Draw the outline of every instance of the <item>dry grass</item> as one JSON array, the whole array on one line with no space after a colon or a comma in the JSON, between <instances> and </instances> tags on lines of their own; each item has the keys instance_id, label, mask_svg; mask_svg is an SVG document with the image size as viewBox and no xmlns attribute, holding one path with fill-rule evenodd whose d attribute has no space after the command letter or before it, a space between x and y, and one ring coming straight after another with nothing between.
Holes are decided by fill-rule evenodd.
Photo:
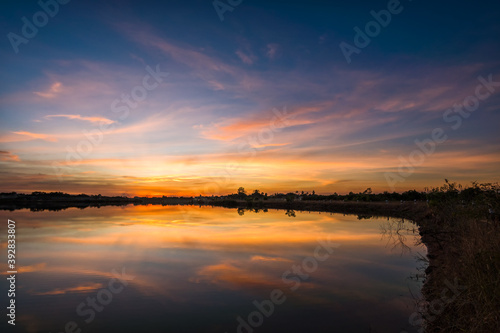
<instances>
[{"instance_id":1,"label":"dry grass","mask_svg":"<svg viewBox=\"0 0 500 333\"><path fill-rule=\"evenodd\" d=\"M443 209L436 212L434 223L439 223L432 226L424 227L423 241L429 246L430 260L430 265L427 271L428 275L423 291L426 301L424 316L427 320L426 332L468 332L472 333L487 332L498 332L500 323L500 222L481 217L483 208L459 207L455 207L453 212ZM450 288L446 285L445 281L453 283L456 278L459 286L466 286L454 297L453 293L444 291ZM445 305L444 310L436 310L436 306L440 301ZM447 300L443 300L443 296L447 296Z\"/></svg>"}]
</instances>

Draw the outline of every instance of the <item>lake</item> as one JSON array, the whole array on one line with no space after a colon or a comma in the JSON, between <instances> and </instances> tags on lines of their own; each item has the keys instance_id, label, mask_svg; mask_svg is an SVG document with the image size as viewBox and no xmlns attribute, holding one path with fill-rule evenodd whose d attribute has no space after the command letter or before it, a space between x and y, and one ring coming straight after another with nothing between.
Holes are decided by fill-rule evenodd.
<instances>
[{"instance_id":1,"label":"lake","mask_svg":"<svg viewBox=\"0 0 500 333\"><path fill-rule=\"evenodd\" d=\"M390 218L378 218L326 213L271 210L260 211L191 206L128 206L32 212L26 209L10 212L2 211L5 223L2 233L2 275L7 276L5 236L7 218L16 221L17 260L16 291L16 332L98 332L388 332L415 331L409 324L409 317L415 311L414 296L419 296L422 280L416 278L424 265L418 257L427 255L414 224ZM2 278L1 292L8 290L7 280ZM1 326L6 327L5 313Z\"/></svg>"}]
</instances>

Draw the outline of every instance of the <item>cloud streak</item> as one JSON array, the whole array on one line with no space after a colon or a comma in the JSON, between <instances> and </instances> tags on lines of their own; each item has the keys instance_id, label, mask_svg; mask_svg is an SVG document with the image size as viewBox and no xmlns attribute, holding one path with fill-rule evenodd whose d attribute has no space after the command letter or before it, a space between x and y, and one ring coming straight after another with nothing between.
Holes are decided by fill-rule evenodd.
<instances>
[{"instance_id":1,"label":"cloud streak","mask_svg":"<svg viewBox=\"0 0 500 333\"><path fill-rule=\"evenodd\" d=\"M115 121L102 117L94 116L96 117L86 117L79 115L74 115L63 114L59 115L48 115L43 118L49 119L54 118L64 118L72 120L79 120L94 123L112 124L116 122Z\"/></svg>"},{"instance_id":2,"label":"cloud streak","mask_svg":"<svg viewBox=\"0 0 500 333\"><path fill-rule=\"evenodd\" d=\"M37 96L45 98L53 98L57 96L62 90L62 83L58 82L52 84L49 89L45 92L34 92Z\"/></svg>"},{"instance_id":3,"label":"cloud streak","mask_svg":"<svg viewBox=\"0 0 500 333\"><path fill-rule=\"evenodd\" d=\"M0 151L0 161L10 161L19 162L20 160L18 156L11 153L7 151Z\"/></svg>"},{"instance_id":4,"label":"cloud streak","mask_svg":"<svg viewBox=\"0 0 500 333\"><path fill-rule=\"evenodd\" d=\"M20 141L41 140L51 142L57 142L58 140L55 136L47 134L35 133L30 132L26 131L19 131L17 132L11 132L15 135L13 137L12 135L4 136L0 137L0 142L13 142Z\"/></svg>"}]
</instances>

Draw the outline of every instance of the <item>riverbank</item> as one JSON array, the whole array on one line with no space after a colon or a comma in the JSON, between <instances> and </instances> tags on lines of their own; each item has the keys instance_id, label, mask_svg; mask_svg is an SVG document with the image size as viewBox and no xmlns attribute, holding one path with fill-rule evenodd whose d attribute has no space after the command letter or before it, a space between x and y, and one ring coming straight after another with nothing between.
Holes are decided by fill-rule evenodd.
<instances>
[{"instance_id":1,"label":"riverbank","mask_svg":"<svg viewBox=\"0 0 500 333\"><path fill-rule=\"evenodd\" d=\"M426 279L422 290L425 300L421 302L422 317L426 320L426 333L443 332L460 332L477 333L498 331L500 324L500 222L497 217L484 217L473 208L456 205L455 207L431 209L429 218L416 221L419 226L422 242L428 247L428 260L429 264L426 270Z\"/></svg>"}]
</instances>

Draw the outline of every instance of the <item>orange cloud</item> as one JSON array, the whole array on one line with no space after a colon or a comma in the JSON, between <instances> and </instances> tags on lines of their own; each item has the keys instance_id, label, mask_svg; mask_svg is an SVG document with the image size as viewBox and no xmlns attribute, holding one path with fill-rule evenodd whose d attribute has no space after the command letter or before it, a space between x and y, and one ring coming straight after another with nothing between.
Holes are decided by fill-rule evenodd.
<instances>
[{"instance_id":1,"label":"orange cloud","mask_svg":"<svg viewBox=\"0 0 500 333\"><path fill-rule=\"evenodd\" d=\"M261 256L255 255L257 256L254 256L249 260L254 261L269 261L273 262L276 261L291 262L291 260L285 258L275 257Z\"/></svg>"},{"instance_id":2,"label":"orange cloud","mask_svg":"<svg viewBox=\"0 0 500 333\"><path fill-rule=\"evenodd\" d=\"M218 264L207 266L198 271L196 278L191 278L192 281L197 283L202 282L206 282L223 285L227 287L228 283L235 286L247 285L270 287L276 285L276 277L273 282L270 276L261 272L252 271L247 268L238 267L232 263L222 263Z\"/></svg>"},{"instance_id":3,"label":"orange cloud","mask_svg":"<svg viewBox=\"0 0 500 333\"><path fill-rule=\"evenodd\" d=\"M272 130L277 128L281 129L287 127L302 125L312 123L311 120L304 119L300 120L290 118L285 120L273 119L240 119L232 121L233 122L224 121L218 124L215 124L207 128L203 128L201 133L204 138L215 140L230 141L245 135L258 135L261 130L267 129Z\"/></svg>"},{"instance_id":4,"label":"orange cloud","mask_svg":"<svg viewBox=\"0 0 500 333\"><path fill-rule=\"evenodd\" d=\"M23 273L33 272L42 271L45 269L46 265L46 263L39 263L39 264L24 266L19 266L18 271L18 272ZM9 275L9 274L6 270L5 272L1 272L0 275Z\"/></svg>"},{"instance_id":5,"label":"orange cloud","mask_svg":"<svg viewBox=\"0 0 500 333\"><path fill-rule=\"evenodd\" d=\"M23 273L34 272L43 270L46 266L46 263L41 263L37 264L28 266L20 266L19 268L19 272Z\"/></svg>"},{"instance_id":6,"label":"orange cloud","mask_svg":"<svg viewBox=\"0 0 500 333\"><path fill-rule=\"evenodd\" d=\"M18 156L11 153L7 151L0 151L0 161L14 161L19 162L20 160Z\"/></svg>"},{"instance_id":7,"label":"orange cloud","mask_svg":"<svg viewBox=\"0 0 500 333\"><path fill-rule=\"evenodd\" d=\"M34 295L59 295L69 293L80 293L87 292L99 289L103 287L103 284L97 283L87 283L89 284L85 284L74 287L64 288L60 288L45 292L33 292Z\"/></svg>"},{"instance_id":8,"label":"orange cloud","mask_svg":"<svg viewBox=\"0 0 500 333\"><path fill-rule=\"evenodd\" d=\"M25 136L25 138L21 138L20 140L14 140L17 141L26 141L40 139L46 141L52 142L56 142L58 141L56 137L50 135L35 133L24 131L21 131L17 132L13 132L13 133L18 135Z\"/></svg>"}]
</instances>

